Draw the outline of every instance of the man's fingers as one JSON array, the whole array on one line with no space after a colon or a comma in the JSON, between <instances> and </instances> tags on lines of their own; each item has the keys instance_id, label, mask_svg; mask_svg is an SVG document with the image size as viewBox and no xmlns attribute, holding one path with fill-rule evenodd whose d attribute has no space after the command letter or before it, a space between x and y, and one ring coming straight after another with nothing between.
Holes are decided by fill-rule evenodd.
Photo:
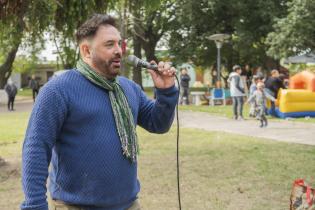
<instances>
[{"instance_id":1,"label":"man's fingers","mask_svg":"<svg viewBox=\"0 0 315 210\"><path fill-rule=\"evenodd\" d=\"M167 72L171 67L171 66L169 62L167 62L164 64L164 68Z\"/></svg>"},{"instance_id":2,"label":"man's fingers","mask_svg":"<svg viewBox=\"0 0 315 210\"><path fill-rule=\"evenodd\" d=\"M164 64L166 64L162 61L158 63L158 70L159 72L163 72L164 70Z\"/></svg>"},{"instance_id":3,"label":"man's fingers","mask_svg":"<svg viewBox=\"0 0 315 210\"><path fill-rule=\"evenodd\" d=\"M170 70L170 72L169 72L171 76L174 76L175 75L177 71L175 67L171 67Z\"/></svg>"},{"instance_id":4,"label":"man's fingers","mask_svg":"<svg viewBox=\"0 0 315 210\"><path fill-rule=\"evenodd\" d=\"M151 59L150 64L157 65L157 64L153 59L152 61Z\"/></svg>"}]
</instances>

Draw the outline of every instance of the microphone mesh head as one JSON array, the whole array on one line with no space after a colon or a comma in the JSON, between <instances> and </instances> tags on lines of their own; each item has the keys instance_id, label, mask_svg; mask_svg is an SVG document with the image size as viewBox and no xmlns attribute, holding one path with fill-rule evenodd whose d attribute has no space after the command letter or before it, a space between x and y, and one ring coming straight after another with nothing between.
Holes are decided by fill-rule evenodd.
<instances>
[{"instance_id":1,"label":"microphone mesh head","mask_svg":"<svg viewBox=\"0 0 315 210\"><path fill-rule=\"evenodd\" d=\"M139 57L138 59L137 57L133 55L129 55L127 58L127 63L133 66L137 66L139 61Z\"/></svg>"}]
</instances>

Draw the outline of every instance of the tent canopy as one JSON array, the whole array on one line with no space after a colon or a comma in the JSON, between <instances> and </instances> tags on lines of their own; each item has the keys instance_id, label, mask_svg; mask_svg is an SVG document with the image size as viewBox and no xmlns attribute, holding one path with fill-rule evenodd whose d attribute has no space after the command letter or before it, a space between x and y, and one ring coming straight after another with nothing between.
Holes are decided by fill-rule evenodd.
<instances>
[{"instance_id":1,"label":"tent canopy","mask_svg":"<svg viewBox=\"0 0 315 210\"><path fill-rule=\"evenodd\" d=\"M308 63L315 64L315 54L313 53L307 53L307 54L295 56L288 57L285 61L286 64L293 63L293 64L302 63L306 63L304 64Z\"/></svg>"}]
</instances>

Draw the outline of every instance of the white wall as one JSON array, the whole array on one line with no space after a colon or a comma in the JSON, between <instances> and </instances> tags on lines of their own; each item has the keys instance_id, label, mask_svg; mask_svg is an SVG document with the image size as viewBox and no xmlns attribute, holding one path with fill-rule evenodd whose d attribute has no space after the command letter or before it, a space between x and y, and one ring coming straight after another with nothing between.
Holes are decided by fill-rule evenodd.
<instances>
[{"instance_id":1,"label":"white wall","mask_svg":"<svg viewBox=\"0 0 315 210\"><path fill-rule=\"evenodd\" d=\"M7 104L7 99L8 101L7 95L4 89L0 89L0 104Z\"/></svg>"},{"instance_id":2,"label":"white wall","mask_svg":"<svg viewBox=\"0 0 315 210\"><path fill-rule=\"evenodd\" d=\"M21 74L19 73L12 73L9 79L10 80L11 79L17 87L19 90L21 87Z\"/></svg>"}]
</instances>

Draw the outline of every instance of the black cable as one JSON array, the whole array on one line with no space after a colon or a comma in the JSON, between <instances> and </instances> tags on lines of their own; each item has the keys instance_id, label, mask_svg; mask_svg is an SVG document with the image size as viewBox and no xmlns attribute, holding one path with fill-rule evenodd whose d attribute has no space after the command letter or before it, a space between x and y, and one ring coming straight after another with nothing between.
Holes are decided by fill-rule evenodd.
<instances>
[{"instance_id":1,"label":"black cable","mask_svg":"<svg viewBox=\"0 0 315 210\"><path fill-rule=\"evenodd\" d=\"M181 204L180 187L180 181L179 164L179 121L178 108L178 104L177 102L176 108L176 112L177 128L177 149L176 153L177 163L177 185L178 195L179 209L181 210ZM176 74L175 77L177 81L179 92L178 99L179 101L180 93L180 85L179 80Z\"/></svg>"}]
</instances>

